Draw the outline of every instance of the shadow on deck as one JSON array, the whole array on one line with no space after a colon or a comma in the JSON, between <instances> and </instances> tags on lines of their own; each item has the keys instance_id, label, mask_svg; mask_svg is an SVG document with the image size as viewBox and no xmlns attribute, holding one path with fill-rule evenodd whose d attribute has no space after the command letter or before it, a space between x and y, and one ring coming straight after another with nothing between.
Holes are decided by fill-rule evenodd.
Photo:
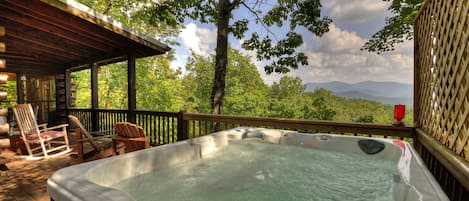
<instances>
[{"instance_id":1,"label":"shadow on deck","mask_svg":"<svg viewBox=\"0 0 469 201\"><path fill-rule=\"evenodd\" d=\"M78 163L76 159L70 157L70 154L59 156L53 158L34 161L27 160L24 158L19 157L13 152L9 150L9 139L0 139L0 200L5 201L49 201L50 199L47 193L46 184L48 178L57 170Z\"/></svg>"}]
</instances>

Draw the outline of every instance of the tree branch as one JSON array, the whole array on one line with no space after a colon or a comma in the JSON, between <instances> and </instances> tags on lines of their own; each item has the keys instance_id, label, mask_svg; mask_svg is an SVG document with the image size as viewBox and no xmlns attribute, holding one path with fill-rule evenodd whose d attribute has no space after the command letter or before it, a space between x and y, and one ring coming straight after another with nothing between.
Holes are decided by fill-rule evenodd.
<instances>
[{"instance_id":1,"label":"tree branch","mask_svg":"<svg viewBox=\"0 0 469 201\"><path fill-rule=\"evenodd\" d=\"M242 3L244 4L244 1L240 0L234 0L231 4L230 2L230 6L228 8L231 12L234 8Z\"/></svg>"},{"instance_id":2,"label":"tree branch","mask_svg":"<svg viewBox=\"0 0 469 201\"><path fill-rule=\"evenodd\" d=\"M267 25L265 25L261 17L257 14L255 10L254 10L250 7L243 1L244 2L240 2L240 4L247 8L257 19L266 30L269 33L273 36L276 41L278 41L278 40L275 34L271 31Z\"/></svg>"},{"instance_id":3,"label":"tree branch","mask_svg":"<svg viewBox=\"0 0 469 201\"><path fill-rule=\"evenodd\" d=\"M108 1L103 12L103 15L108 15L108 14L111 9L113 5L113 1Z\"/></svg>"}]
</instances>

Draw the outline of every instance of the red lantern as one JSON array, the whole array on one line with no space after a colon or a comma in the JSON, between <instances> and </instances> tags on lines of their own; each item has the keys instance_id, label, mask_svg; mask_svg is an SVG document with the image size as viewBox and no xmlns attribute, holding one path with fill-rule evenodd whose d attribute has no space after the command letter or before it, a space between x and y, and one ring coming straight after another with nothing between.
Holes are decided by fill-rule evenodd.
<instances>
[{"instance_id":1,"label":"red lantern","mask_svg":"<svg viewBox=\"0 0 469 201\"><path fill-rule=\"evenodd\" d=\"M394 108L394 118L396 119L396 123L397 125L401 125L401 120L404 119L405 115L405 105L395 105Z\"/></svg>"}]
</instances>

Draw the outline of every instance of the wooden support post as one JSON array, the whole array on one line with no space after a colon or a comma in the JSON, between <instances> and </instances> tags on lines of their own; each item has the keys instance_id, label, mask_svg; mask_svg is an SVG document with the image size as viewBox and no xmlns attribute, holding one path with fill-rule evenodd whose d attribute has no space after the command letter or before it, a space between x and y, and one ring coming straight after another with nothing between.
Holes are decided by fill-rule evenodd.
<instances>
[{"instance_id":1,"label":"wooden support post","mask_svg":"<svg viewBox=\"0 0 469 201\"><path fill-rule=\"evenodd\" d=\"M71 105L71 95L72 97L71 88L71 72L68 68L65 72L65 83L66 99L66 108L68 112L68 109ZM67 115L68 117L68 114Z\"/></svg>"},{"instance_id":2,"label":"wooden support post","mask_svg":"<svg viewBox=\"0 0 469 201\"><path fill-rule=\"evenodd\" d=\"M187 121L183 119L185 118L184 117L185 111L181 111L178 113L177 120L177 141L182 141L188 139Z\"/></svg>"},{"instance_id":3,"label":"wooden support post","mask_svg":"<svg viewBox=\"0 0 469 201\"><path fill-rule=\"evenodd\" d=\"M33 90L32 89L33 86L32 85L33 80L32 79L29 75L25 81L26 85L25 83L25 98L26 98L25 102L32 103L34 102L34 97L32 93Z\"/></svg>"},{"instance_id":4,"label":"wooden support post","mask_svg":"<svg viewBox=\"0 0 469 201\"><path fill-rule=\"evenodd\" d=\"M134 51L130 52L129 52L127 56L128 56L128 121L134 123L136 123L136 118L135 114L136 106L136 55Z\"/></svg>"},{"instance_id":5,"label":"wooden support post","mask_svg":"<svg viewBox=\"0 0 469 201\"><path fill-rule=\"evenodd\" d=\"M20 73L18 74L17 74L16 78L17 86L16 84L17 90L17 103L19 104L23 104L24 102L24 80L21 78L26 78L24 74Z\"/></svg>"},{"instance_id":6,"label":"wooden support post","mask_svg":"<svg viewBox=\"0 0 469 201\"><path fill-rule=\"evenodd\" d=\"M6 46L4 42L0 42L0 52L5 52L6 50ZM6 60L0 58L0 68L6 68ZM0 27L0 36L5 36L6 32L5 27L1 26Z\"/></svg>"},{"instance_id":7,"label":"wooden support post","mask_svg":"<svg viewBox=\"0 0 469 201\"><path fill-rule=\"evenodd\" d=\"M0 42L0 52L6 52L6 44L4 42Z\"/></svg>"},{"instance_id":8,"label":"wooden support post","mask_svg":"<svg viewBox=\"0 0 469 201\"><path fill-rule=\"evenodd\" d=\"M98 114L97 110L99 106L98 103L98 65L95 63L89 65L91 65L91 87L92 91L91 102L91 117L92 127L92 131L98 131L99 126L98 125L99 123Z\"/></svg>"}]
</instances>

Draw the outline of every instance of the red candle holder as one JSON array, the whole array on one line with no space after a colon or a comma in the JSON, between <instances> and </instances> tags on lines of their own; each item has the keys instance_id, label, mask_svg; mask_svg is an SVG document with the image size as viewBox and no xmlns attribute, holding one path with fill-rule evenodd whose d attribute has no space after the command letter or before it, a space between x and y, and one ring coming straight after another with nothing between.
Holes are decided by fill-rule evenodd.
<instances>
[{"instance_id":1,"label":"red candle holder","mask_svg":"<svg viewBox=\"0 0 469 201\"><path fill-rule=\"evenodd\" d=\"M403 119L404 119L405 115L405 105L402 105L398 104L400 105L395 105L394 108L394 118L396 119L396 123L394 124L398 125L402 125L404 124L400 121Z\"/></svg>"}]
</instances>

